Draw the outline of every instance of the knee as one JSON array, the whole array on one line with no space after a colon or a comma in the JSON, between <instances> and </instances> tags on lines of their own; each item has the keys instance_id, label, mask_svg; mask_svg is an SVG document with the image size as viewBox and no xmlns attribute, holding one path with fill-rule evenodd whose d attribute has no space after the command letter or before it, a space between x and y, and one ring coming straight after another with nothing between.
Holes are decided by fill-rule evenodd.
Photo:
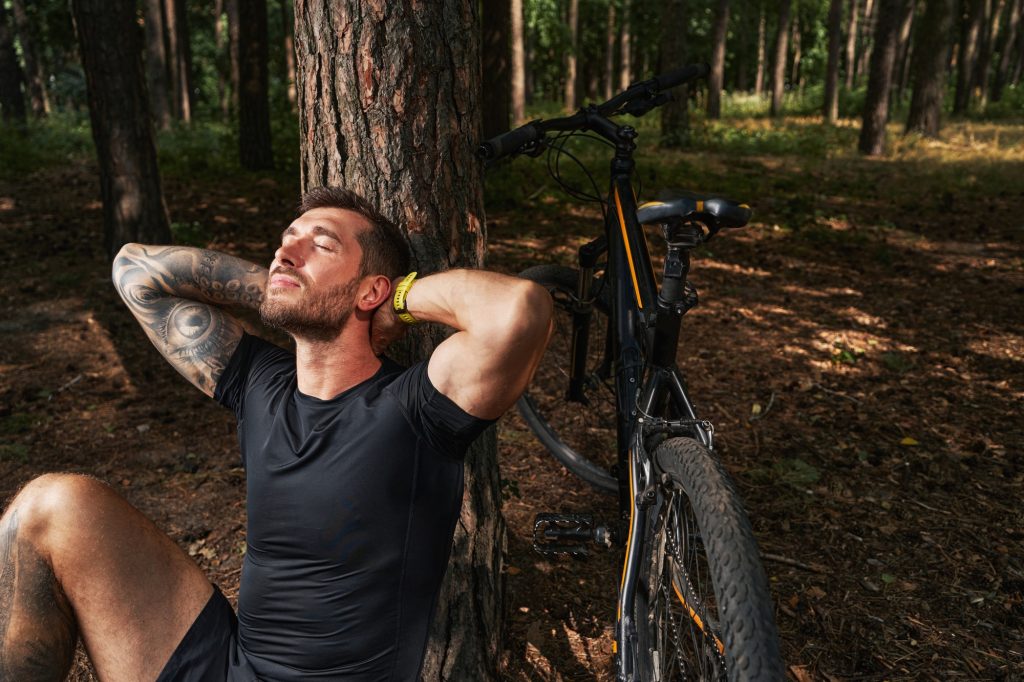
<instances>
[{"instance_id":1,"label":"knee","mask_svg":"<svg viewBox=\"0 0 1024 682\"><path fill-rule=\"evenodd\" d=\"M95 498L98 492L107 490L106 486L96 479L83 475L60 473L52 473L39 476L24 486L14 498L4 515L4 525L13 524L18 535L27 539L41 540L56 526L73 520L86 506L90 497Z\"/></svg>"}]
</instances>

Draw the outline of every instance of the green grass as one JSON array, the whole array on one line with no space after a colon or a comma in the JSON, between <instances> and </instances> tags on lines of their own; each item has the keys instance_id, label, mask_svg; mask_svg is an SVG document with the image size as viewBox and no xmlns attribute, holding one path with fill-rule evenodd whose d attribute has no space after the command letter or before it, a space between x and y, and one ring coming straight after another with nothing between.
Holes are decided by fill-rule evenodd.
<instances>
[{"instance_id":1,"label":"green grass","mask_svg":"<svg viewBox=\"0 0 1024 682\"><path fill-rule=\"evenodd\" d=\"M87 117L66 114L52 116L45 121L29 121L25 127L5 126L0 127L0 179L11 181L20 179L39 169L65 164L73 160L86 157L93 153L93 142Z\"/></svg>"}]
</instances>

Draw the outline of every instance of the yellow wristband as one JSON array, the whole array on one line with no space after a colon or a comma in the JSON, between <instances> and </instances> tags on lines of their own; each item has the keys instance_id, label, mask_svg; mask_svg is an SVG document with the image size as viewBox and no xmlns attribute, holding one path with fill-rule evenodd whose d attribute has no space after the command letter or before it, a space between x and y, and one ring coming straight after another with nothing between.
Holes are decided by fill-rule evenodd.
<instances>
[{"instance_id":1,"label":"yellow wristband","mask_svg":"<svg viewBox=\"0 0 1024 682\"><path fill-rule=\"evenodd\" d=\"M402 322L412 325L419 323L408 311L406 304L407 295L413 284L418 273L414 271L409 273L396 288L393 300L393 308Z\"/></svg>"}]
</instances>

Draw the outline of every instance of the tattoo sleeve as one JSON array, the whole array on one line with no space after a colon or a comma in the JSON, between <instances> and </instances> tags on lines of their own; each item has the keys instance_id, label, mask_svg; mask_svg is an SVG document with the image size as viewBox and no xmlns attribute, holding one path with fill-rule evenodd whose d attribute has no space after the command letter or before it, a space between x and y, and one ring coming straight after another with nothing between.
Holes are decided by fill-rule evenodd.
<instances>
[{"instance_id":1,"label":"tattoo sleeve","mask_svg":"<svg viewBox=\"0 0 1024 682\"><path fill-rule=\"evenodd\" d=\"M186 247L127 244L114 259L112 275L116 289L155 346L176 369L200 390L211 397L222 372L242 335L243 329L240 322L221 308L228 307L257 310L264 295L268 273L267 269L241 259L214 251Z\"/></svg>"}]
</instances>

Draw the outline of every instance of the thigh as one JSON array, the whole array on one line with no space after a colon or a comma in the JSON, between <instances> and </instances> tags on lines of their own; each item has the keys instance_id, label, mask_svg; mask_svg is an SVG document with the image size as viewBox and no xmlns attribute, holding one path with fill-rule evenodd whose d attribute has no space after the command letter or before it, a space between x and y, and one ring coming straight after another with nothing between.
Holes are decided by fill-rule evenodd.
<instances>
[{"instance_id":1,"label":"thigh","mask_svg":"<svg viewBox=\"0 0 1024 682\"><path fill-rule=\"evenodd\" d=\"M11 505L26 505L35 528L31 535L49 562L73 609L86 650L101 680L136 680L155 679L212 594L214 588L194 562L165 533L108 486L90 477L74 475L48 475L29 484Z\"/></svg>"}]
</instances>

